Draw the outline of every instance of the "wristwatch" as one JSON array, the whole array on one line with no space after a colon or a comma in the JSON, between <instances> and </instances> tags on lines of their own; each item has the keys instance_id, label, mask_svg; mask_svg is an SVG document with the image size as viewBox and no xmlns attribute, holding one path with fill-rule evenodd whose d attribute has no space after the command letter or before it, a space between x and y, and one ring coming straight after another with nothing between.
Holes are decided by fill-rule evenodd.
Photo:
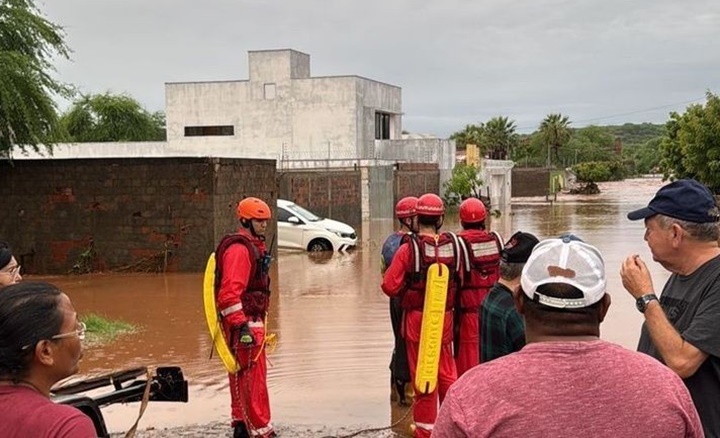
<instances>
[{"instance_id":1,"label":"wristwatch","mask_svg":"<svg viewBox=\"0 0 720 438\"><path fill-rule=\"evenodd\" d=\"M650 302L658 300L658 297L653 293L649 294L646 294L640 297L636 300L636 307L641 313L645 313L645 311L647 307Z\"/></svg>"}]
</instances>

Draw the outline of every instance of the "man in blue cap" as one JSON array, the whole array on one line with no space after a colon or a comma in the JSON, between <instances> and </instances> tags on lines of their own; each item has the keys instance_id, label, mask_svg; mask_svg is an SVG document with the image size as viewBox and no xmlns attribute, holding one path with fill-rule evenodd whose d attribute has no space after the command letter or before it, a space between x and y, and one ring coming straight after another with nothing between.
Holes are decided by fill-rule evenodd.
<instances>
[{"instance_id":1,"label":"man in blue cap","mask_svg":"<svg viewBox=\"0 0 720 438\"><path fill-rule=\"evenodd\" d=\"M636 306L645 318L637 351L651 355L664 363L683 379L691 394L707 437L720 437L720 249L718 245L720 211L710 190L695 180L686 179L675 181L662 187L646 207L629 213L629 220L645 219L645 238L654 260L672 273L659 298L655 295L652 279L645 263L637 254L629 256L623 263L621 270L623 285L636 300Z\"/></svg>"}]
</instances>

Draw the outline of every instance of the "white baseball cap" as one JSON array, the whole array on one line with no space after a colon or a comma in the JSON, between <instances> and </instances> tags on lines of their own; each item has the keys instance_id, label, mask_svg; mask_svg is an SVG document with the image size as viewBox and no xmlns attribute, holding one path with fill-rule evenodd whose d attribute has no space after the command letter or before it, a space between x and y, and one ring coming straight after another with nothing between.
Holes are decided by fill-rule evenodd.
<instances>
[{"instance_id":1,"label":"white baseball cap","mask_svg":"<svg viewBox=\"0 0 720 438\"><path fill-rule=\"evenodd\" d=\"M606 290L606 281L603 257L597 248L581 241L567 238L556 238L542 241L534 249L523 269L521 276L521 285L524 292L527 297L546 306L564 309L574 309L587 307L601 300ZM562 283L575 287L583 293L583 298L560 298L548 296L537 292L538 287L552 283Z\"/></svg>"}]
</instances>

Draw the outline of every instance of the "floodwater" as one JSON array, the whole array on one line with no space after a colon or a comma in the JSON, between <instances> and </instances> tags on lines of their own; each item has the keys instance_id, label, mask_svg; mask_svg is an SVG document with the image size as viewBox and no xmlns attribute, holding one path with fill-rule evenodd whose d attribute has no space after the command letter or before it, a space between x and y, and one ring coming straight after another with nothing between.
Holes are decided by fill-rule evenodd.
<instances>
[{"instance_id":1,"label":"floodwater","mask_svg":"<svg viewBox=\"0 0 720 438\"><path fill-rule=\"evenodd\" d=\"M279 343L269 357L269 385L274 422L282 424L383 427L402 417L406 410L394 407L390 395L388 363L392 345L387 299L380 290L379 247L394 225L389 221L374 221L363 225L364 242L360 249L348 254L309 255L304 253L280 252L273 275L273 302L269 319L269 331L278 334ZM229 395L226 376L217 357L210 358L210 344L202 307L202 274L193 274L145 275L102 274L72 277L45 277L68 293L80 313L99 313L109 318L125 320L141 327L137 333L125 335L106 345L87 347L80 372L87 375L141 365L151 366L180 365L190 383L190 403L150 403L139 428L162 428L227 420L229 413ZM620 264L628 254L638 253L649 263L658 290L669 275L653 261L643 239L643 222L629 222L625 216L628 211L644 206L663 183L658 179L637 179L600 185L602 194L594 196L561 195L556 202L549 203L543 198L514 199L511 213L493 221L492 227L507 239L516 230L530 231L542 239L570 231L600 248L606 260L609 290L613 303L602 329L602 338L635 349L642 317L634 308L634 300L623 290L619 277ZM103 409L111 433L127 430L136 419L138 407L136 403L129 405L114 405ZM446 229L457 230L457 219L448 218Z\"/></svg>"}]
</instances>

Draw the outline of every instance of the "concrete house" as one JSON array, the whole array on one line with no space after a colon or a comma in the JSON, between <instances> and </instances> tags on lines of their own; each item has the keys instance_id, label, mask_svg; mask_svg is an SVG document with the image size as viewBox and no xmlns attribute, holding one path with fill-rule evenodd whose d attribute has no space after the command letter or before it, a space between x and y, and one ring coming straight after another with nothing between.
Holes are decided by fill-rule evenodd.
<instances>
[{"instance_id":1,"label":"concrete house","mask_svg":"<svg viewBox=\"0 0 720 438\"><path fill-rule=\"evenodd\" d=\"M223 155L264 158L307 159L375 158L375 140L396 140L401 138L402 97L400 87L353 75L345 76L311 77L310 55L293 50L282 50L249 51L249 79L232 81L166 83L167 140L170 148L180 151L207 151L213 155Z\"/></svg>"}]
</instances>

